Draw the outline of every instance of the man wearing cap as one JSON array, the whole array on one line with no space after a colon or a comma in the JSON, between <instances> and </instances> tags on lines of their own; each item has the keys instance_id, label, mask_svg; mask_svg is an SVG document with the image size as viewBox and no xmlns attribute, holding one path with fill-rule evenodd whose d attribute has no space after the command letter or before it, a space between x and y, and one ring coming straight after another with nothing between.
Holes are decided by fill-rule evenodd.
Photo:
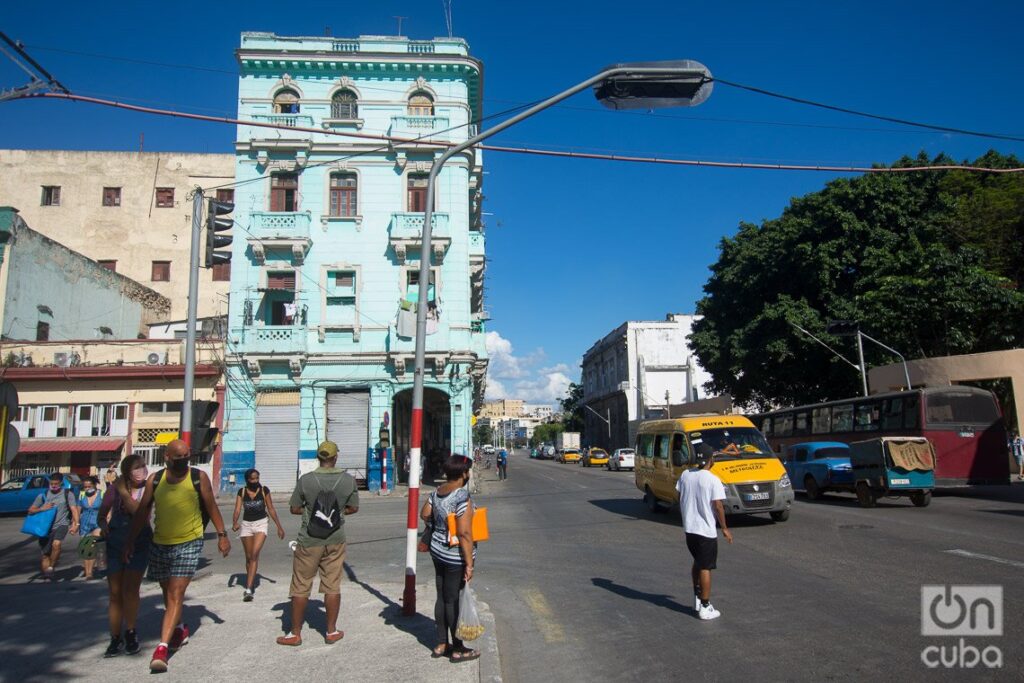
<instances>
[{"instance_id":1,"label":"man wearing cap","mask_svg":"<svg viewBox=\"0 0 1024 683\"><path fill-rule=\"evenodd\" d=\"M302 521L293 557L293 573L290 588L292 608L291 631L277 639L278 645L297 646L302 644L301 632L305 613L314 580L319 572L320 591L324 596L326 619L325 643L332 644L342 639L345 634L336 628L340 607L340 588L345 552L344 516L357 513L359 504L355 479L347 473L335 467L339 448L334 442L324 441L317 449L319 468L300 477L290 500L291 514L302 515ZM337 527L325 539L322 533L310 534L310 522L315 509L320 521L314 521L314 527L321 529ZM335 520L333 512L334 502L341 513Z\"/></svg>"},{"instance_id":2,"label":"man wearing cap","mask_svg":"<svg viewBox=\"0 0 1024 683\"><path fill-rule=\"evenodd\" d=\"M711 571L717 568L717 556L718 552L716 518L728 543L732 543L732 535L727 526L723 501L726 497L723 483L711 470L714 460L714 449L706 442L694 440L696 468L684 470L676 485L687 547L693 558L691 573L694 590L694 607L700 620L711 620L720 616L720 612L710 603L711 581Z\"/></svg>"}]
</instances>

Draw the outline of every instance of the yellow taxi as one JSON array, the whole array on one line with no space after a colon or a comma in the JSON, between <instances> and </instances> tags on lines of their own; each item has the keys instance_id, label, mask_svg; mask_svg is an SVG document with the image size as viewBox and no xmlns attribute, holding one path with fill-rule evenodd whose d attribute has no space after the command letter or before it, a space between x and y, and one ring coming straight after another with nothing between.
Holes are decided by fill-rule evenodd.
<instances>
[{"instance_id":1,"label":"yellow taxi","mask_svg":"<svg viewBox=\"0 0 1024 683\"><path fill-rule=\"evenodd\" d=\"M582 461L583 467L600 466L606 466L609 461L609 455L604 449L598 448L589 448L583 456Z\"/></svg>"},{"instance_id":2,"label":"yellow taxi","mask_svg":"<svg viewBox=\"0 0 1024 683\"><path fill-rule=\"evenodd\" d=\"M573 463L578 463L581 459L581 453L576 449L567 449L559 453L559 461L563 464L572 462Z\"/></svg>"},{"instance_id":3,"label":"yellow taxi","mask_svg":"<svg viewBox=\"0 0 1024 683\"><path fill-rule=\"evenodd\" d=\"M674 419L644 421L638 428L635 462L635 484L642 491L645 504L653 511L677 504L679 497L675 486L684 469L696 467L696 452L713 453L714 460L710 471L720 478L726 488L726 499L723 503L726 515L768 513L775 522L788 520L794 497L792 486L784 466L771 450L765 438L746 417L735 415L701 415Z\"/></svg>"}]
</instances>

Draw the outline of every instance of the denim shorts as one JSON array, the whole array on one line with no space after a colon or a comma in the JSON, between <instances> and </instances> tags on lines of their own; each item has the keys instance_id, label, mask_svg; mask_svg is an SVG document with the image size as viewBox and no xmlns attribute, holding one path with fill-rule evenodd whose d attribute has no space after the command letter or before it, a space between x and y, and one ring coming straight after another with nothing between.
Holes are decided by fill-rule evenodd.
<instances>
[{"instance_id":1,"label":"denim shorts","mask_svg":"<svg viewBox=\"0 0 1024 683\"><path fill-rule=\"evenodd\" d=\"M135 540L133 555L127 564L123 559L123 550L127 539L128 527L111 528L107 540L107 575L116 574L125 571L144 573L148 565L150 548L152 541L152 532L150 527L145 527Z\"/></svg>"}]
</instances>

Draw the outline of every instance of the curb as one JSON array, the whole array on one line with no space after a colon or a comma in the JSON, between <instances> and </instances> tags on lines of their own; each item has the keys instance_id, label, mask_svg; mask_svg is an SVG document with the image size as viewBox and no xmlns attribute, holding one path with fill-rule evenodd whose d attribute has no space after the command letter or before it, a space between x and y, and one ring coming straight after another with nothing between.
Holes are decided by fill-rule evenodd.
<instances>
[{"instance_id":1,"label":"curb","mask_svg":"<svg viewBox=\"0 0 1024 683\"><path fill-rule=\"evenodd\" d=\"M477 599L477 605L480 617L485 629L480 645L481 655L479 662L479 680L483 683L502 683L501 665L496 630L496 622L488 604Z\"/></svg>"}]
</instances>

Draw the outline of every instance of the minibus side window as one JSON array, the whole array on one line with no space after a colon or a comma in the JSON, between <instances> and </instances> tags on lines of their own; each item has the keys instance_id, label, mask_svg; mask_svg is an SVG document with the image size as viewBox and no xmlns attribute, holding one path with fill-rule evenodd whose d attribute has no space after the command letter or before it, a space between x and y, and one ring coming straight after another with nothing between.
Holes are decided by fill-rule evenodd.
<instances>
[{"instance_id":1,"label":"minibus side window","mask_svg":"<svg viewBox=\"0 0 1024 683\"><path fill-rule=\"evenodd\" d=\"M641 457L650 458L653 456L653 450L654 436L650 434L643 434L640 438L638 448L639 453Z\"/></svg>"},{"instance_id":2,"label":"minibus side window","mask_svg":"<svg viewBox=\"0 0 1024 683\"><path fill-rule=\"evenodd\" d=\"M657 434L655 442L655 450L657 458L664 460L668 460L669 457L670 435Z\"/></svg>"},{"instance_id":3,"label":"minibus side window","mask_svg":"<svg viewBox=\"0 0 1024 683\"><path fill-rule=\"evenodd\" d=\"M689 454L684 435L680 433L673 434L671 453L672 459L672 463L674 467L681 467L690 464Z\"/></svg>"}]
</instances>

